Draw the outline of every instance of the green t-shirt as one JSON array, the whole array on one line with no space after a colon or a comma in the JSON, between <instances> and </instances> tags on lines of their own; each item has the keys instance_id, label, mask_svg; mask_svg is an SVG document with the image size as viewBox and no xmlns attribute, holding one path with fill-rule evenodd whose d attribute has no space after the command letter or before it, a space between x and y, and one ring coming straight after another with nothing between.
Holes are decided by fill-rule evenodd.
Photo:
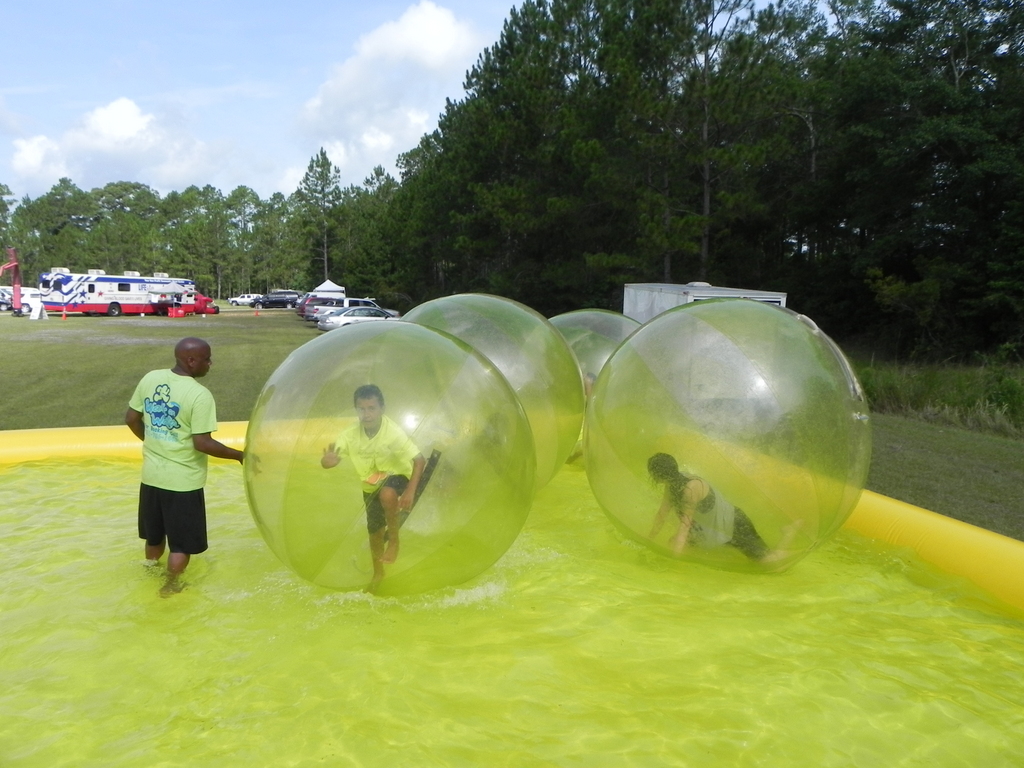
<instances>
[{"instance_id":1,"label":"green t-shirt","mask_svg":"<svg viewBox=\"0 0 1024 768\"><path fill-rule=\"evenodd\" d=\"M343 431L336 441L336 449L339 455L348 457L363 484L364 491L370 492L379 485L390 475L401 475L412 477L413 461L420 453L419 449L402 429L390 418L383 416L381 427L372 438L368 437L362 427L358 422Z\"/></svg>"},{"instance_id":2,"label":"green t-shirt","mask_svg":"<svg viewBox=\"0 0 1024 768\"><path fill-rule=\"evenodd\" d=\"M146 374L138 384L128 406L144 415L145 433L143 448L142 483L170 491L190 491L203 488L206 482L208 457L193 447L192 438L194 434L211 433L217 429L215 402L211 393L192 377L179 375L169 370L158 370Z\"/></svg>"}]
</instances>

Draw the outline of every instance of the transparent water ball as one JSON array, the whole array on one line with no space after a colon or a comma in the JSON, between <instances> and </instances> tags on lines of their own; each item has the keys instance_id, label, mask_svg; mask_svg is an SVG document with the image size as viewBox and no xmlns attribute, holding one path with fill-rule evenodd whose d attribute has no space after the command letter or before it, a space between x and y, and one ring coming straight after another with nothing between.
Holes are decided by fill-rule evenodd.
<instances>
[{"instance_id":1,"label":"transparent water ball","mask_svg":"<svg viewBox=\"0 0 1024 768\"><path fill-rule=\"evenodd\" d=\"M864 394L850 365L835 343L809 320L788 310L749 300L717 300L685 305L656 317L625 341L608 361L597 382L588 412L584 445L588 478L600 506L622 533L660 553L729 570L772 571L787 569L842 526L859 499L870 466L870 424Z\"/></svg>"},{"instance_id":2,"label":"transparent water ball","mask_svg":"<svg viewBox=\"0 0 1024 768\"><path fill-rule=\"evenodd\" d=\"M576 443L582 426L584 407L583 383L574 355L560 334L542 315L520 303L509 299L481 294L461 294L441 298L419 305L405 315L404 320L446 332L466 342L489 359L506 378L516 393L525 411L533 432L536 455L536 488L541 488L552 478L565 462Z\"/></svg>"},{"instance_id":3,"label":"transparent water ball","mask_svg":"<svg viewBox=\"0 0 1024 768\"><path fill-rule=\"evenodd\" d=\"M639 322L620 313L598 309L584 309L561 314L550 318L550 322L562 335L576 356L585 384L589 387L596 379L604 365L619 344L640 326Z\"/></svg>"},{"instance_id":4,"label":"transparent water ball","mask_svg":"<svg viewBox=\"0 0 1024 768\"><path fill-rule=\"evenodd\" d=\"M398 560L384 566L384 577L373 589L379 594L410 594L464 582L488 568L506 551L523 527L534 495L535 459L530 425L514 391L493 365L465 343L443 333L411 323L392 321L357 325L331 331L295 350L268 379L249 422L244 480L253 517L268 546L295 573L316 584L339 590L368 588L374 576L363 495L363 479L347 457L330 470L320 466L324 452L344 430L359 428L353 400L357 387L376 384L384 395L385 414L410 437L433 471L400 531Z\"/></svg>"}]
</instances>

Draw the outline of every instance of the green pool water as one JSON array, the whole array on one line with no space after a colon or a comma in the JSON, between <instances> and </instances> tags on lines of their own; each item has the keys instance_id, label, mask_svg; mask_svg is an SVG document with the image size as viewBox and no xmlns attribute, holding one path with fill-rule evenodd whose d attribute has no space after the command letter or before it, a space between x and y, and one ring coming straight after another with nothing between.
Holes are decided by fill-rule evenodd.
<instances>
[{"instance_id":1,"label":"green pool water","mask_svg":"<svg viewBox=\"0 0 1024 768\"><path fill-rule=\"evenodd\" d=\"M211 551L192 560L184 593L160 599L161 576L144 566L134 526L138 465L99 461L75 464L25 464L0 470L0 766L843 766L1020 766L1024 760L1024 623L994 610L964 586L893 550L880 549L845 531L783 575L753 576L670 562L620 538L597 508L581 469L568 465L538 497L522 535L495 567L466 585L416 597L387 599L327 591L302 581L276 561L248 515L238 466L214 465L208 490Z\"/></svg>"}]
</instances>

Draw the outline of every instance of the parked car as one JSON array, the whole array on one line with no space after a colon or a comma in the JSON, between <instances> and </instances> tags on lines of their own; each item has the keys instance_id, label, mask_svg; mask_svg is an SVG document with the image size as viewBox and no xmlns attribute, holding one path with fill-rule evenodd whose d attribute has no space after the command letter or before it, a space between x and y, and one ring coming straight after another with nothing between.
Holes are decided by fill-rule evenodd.
<instances>
[{"instance_id":1,"label":"parked car","mask_svg":"<svg viewBox=\"0 0 1024 768\"><path fill-rule=\"evenodd\" d=\"M276 290L263 295L253 301L252 306L257 309L270 308L293 308L301 297L300 292L289 290Z\"/></svg>"},{"instance_id":2,"label":"parked car","mask_svg":"<svg viewBox=\"0 0 1024 768\"><path fill-rule=\"evenodd\" d=\"M30 287L22 287L21 291L22 311L27 314L38 305L42 303L41 293L39 289ZM13 289L9 287L0 288L0 311L8 311L13 310Z\"/></svg>"},{"instance_id":3,"label":"parked car","mask_svg":"<svg viewBox=\"0 0 1024 768\"><path fill-rule=\"evenodd\" d=\"M332 301L332 306L337 306L337 300L346 298L343 296L324 294L317 294L311 292L303 296L296 305L296 311L299 316L304 319L309 319L306 315L306 305L312 303L311 305L321 304L328 300Z\"/></svg>"},{"instance_id":4,"label":"parked car","mask_svg":"<svg viewBox=\"0 0 1024 768\"><path fill-rule=\"evenodd\" d=\"M262 296L261 294L254 294L248 293L233 297L228 299L230 305L235 306L243 305L246 306L252 306L254 302Z\"/></svg>"},{"instance_id":5,"label":"parked car","mask_svg":"<svg viewBox=\"0 0 1024 768\"><path fill-rule=\"evenodd\" d=\"M305 321L317 321L317 315L323 310L340 308L341 309L347 308L346 299L342 298L338 298L318 297L314 296L306 300L303 306L301 315Z\"/></svg>"},{"instance_id":6,"label":"parked car","mask_svg":"<svg viewBox=\"0 0 1024 768\"><path fill-rule=\"evenodd\" d=\"M319 320L317 324L318 330L327 331L358 323L381 320L388 320L392 319L391 315L379 307L363 307L329 310Z\"/></svg>"},{"instance_id":7,"label":"parked car","mask_svg":"<svg viewBox=\"0 0 1024 768\"><path fill-rule=\"evenodd\" d=\"M380 309L393 317L398 316L399 312L382 308L371 298L360 298L312 296L303 304L300 314L305 320L314 320L314 307L331 307L347 309L357 307L367 307Z\"/></svg>"}]
</instances>

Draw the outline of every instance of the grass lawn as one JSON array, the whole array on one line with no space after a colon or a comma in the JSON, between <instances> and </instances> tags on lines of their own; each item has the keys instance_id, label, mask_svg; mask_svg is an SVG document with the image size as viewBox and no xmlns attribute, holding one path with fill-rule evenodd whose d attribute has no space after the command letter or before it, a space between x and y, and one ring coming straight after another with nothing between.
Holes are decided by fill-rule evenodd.
<instances>
[{"instance_id":1,"label":"grass lawn","mask_svg":"<svg viewBox=\"0 0 1024 768\"><path fill-rule=\"evenodd\" d=\"M290 310L263 310L257 317L251 309L238 307L214 316L177 319L149 317L72 317L33 321L0 312L0 430L121 424L128 400L139 378L151 369L173 366L172 347L183 336L194 335L207 339L212 345L214 366L203 382L215 394L220 421L247 420L264 382L290 352L319 333ZM875 413L873 457L868 487L872 490L1024 541L1024 441L902 417Z\"/></svg>"},{"instance_id":2,"label":"grass lawn","mask_svg":"<svg viewBox=\"0 0 1024 768\"><path fill-rule=\"evenodd\" d=\"M868 487L873 491L1024 541L1024 441L900 416L873 414L873 452Z\"/></svg>"},{"instance_id":3,"label":"grass lawn","mask_svg":"<svg viewBox=\"0 0 1024 768\"><path fill-rule=\"evenodd\" d=\"M34 321L0 312L0 430L121 424L129 399L139 379L149 370L173 367L173 345L184 336L200 336L212 345L213 368L203 381L215 396L219 421L247 420L266 380L291 351L319 334L314 325L300 320L293 310L262 310L257 317L250 308L224 310L218 315L174 319L150 316L92 317L51 315L47 321Z\"/></svg>"}]
</instances>

